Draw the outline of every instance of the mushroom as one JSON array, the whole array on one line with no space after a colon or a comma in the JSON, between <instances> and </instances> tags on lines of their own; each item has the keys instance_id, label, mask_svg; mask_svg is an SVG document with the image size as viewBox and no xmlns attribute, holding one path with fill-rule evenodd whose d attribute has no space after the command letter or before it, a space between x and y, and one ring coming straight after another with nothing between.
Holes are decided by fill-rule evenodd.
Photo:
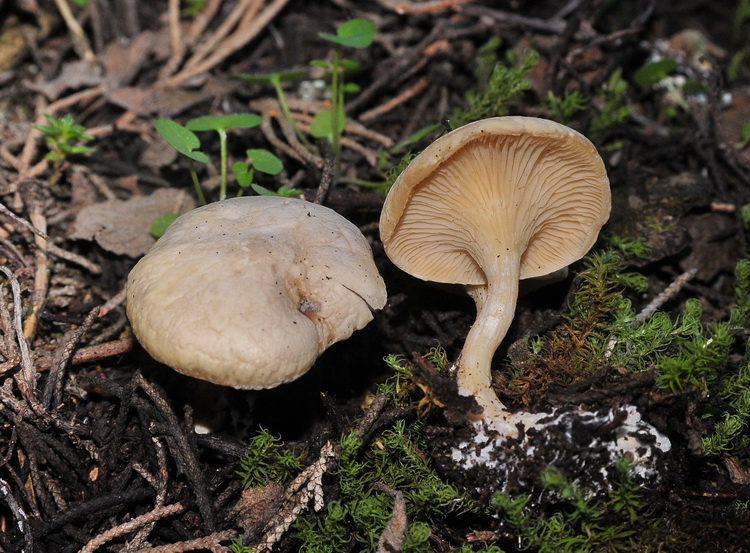
<instances>
[{"instance_id":1,"label":"mushroom","mask_svg":"<svg viewBox=\"0 0 750 553\"><path fill-rule=\"evenodd\" d=\"M368 242L355 225L328 208L301 200L276 197L241 197L206 205L179 217L129 274L127 286L127 313L136 337L150 356L182 373L218 384L244 389L270 388L295 379L305 373L328 346L344 339L373 320L372 311L384 307L387 292L375 265Z\"/></svg>"},{"instance_id":2,"label":"mushroom","mask_svg":"<svg viewBox=\"0 0 750 553\"><path fill-rule=\"evenodd\" d=\"M473 396L483 410L481 420L488 421L501 433L516 434L518 421L532 419L513 416L498 398L491 386L491 361L512 321L518 294L519 280L543 276L559 271L588 252L609 215L611 198L605 167L593 144L578 132L557 123L537 118L511 116L486 119L465 125L442 136L418 155L396 181L386 199L380 219L380 234L388 257L402 270L424 280L463 285L476 304L477 317L468 334L458 361L457 382L460 395Z\"/></svg>"}]
</instances>

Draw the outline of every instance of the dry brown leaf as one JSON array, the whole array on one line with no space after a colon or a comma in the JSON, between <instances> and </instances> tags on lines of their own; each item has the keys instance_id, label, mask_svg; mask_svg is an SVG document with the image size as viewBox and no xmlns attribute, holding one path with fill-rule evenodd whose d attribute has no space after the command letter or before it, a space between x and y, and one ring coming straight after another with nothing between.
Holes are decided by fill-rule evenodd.
<instances>
[{"instance_id":1,"label":"dry brown leaf","mask_svg":"<svg viewBox=\"0 0 750 553\"><path fill-rule=\"evenodd\" d=\"M166 188L160 189L148 196L135 196L127 200L110 200L86 207L78 213L70 236L75 239L94 240L103 248L116 254L136 258L146 253L156 240L149 234L149 228L156 218L166 213L185 213L195 207L195 201L184 190Z\"/></svg>"},{"instance_id":2,"label":"dry brown leaf","mask_svg":"<svg viewBox=\"0 0 750 553\"><path fill-rule=\"evenodd\" d=\"M33 83L27 83L28 87L43 94L50 100L57 100L65 91L100 85L104 81L104 77L101 67L83 60L75 60L64 64L58 77L50 80L45 80L41 75L37 82Z\"/></svg>"},{"instance_id":3,"label":"dry brown leaf","mask_svg":"<svg viewBox=\"0 0 750 553\"><path fill-rule=\"evenodd\" d=\"M123 87L104 93L108 100L117 105L140 115L158 114L162 116L174 116L184 111L190 107L205 100L223 96L231 91L236 86L229 83L223 83L213 78L209 77L201 87L196 89L172 88L165 88L157 85L147 89L131 87Z\"/></svg>"},{"instance_id":4,"label":"dry brown leaf","mask_svg":"<svg viewBox=\"0 0 750 553\"><path fill-rule=\"evenodd\" d=\"M144 63L152 56L157 60L163 59L169 52L168 36L166 32L144 31L126 44L118 41L111 42L107 47L100 60L104 68L108 86L112 88L130 83L140 72Z\"/></svg>"}]
</instances>

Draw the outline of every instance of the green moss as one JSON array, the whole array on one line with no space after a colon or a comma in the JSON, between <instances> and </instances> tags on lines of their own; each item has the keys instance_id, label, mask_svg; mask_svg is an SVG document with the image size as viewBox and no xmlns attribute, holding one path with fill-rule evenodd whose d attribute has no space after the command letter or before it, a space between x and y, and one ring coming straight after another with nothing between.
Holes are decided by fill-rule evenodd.
<instances>
[{"instance_id":1,"label":"green moss","mask_svg":"<svg viewBox=\"0 0 750 553\"><path fill-rule=\"evenodd\" d=\"M236 472L242 480L244 489L264 486L270 482L282 482L292 479L302 468L303 456L284 446L280 439L272 435L262 427L255 436L251 439L245 454L240 463L240 470Z\"/></svg>"},{"instance_id":2,"label":"green moss","mask_svg":"<svg viewBox=\"0 0 750 553\"><path fill-rule=\"evenodd\" d=\"M515 375L508 381L499 383L506 394L525 404L531 403L534 398L543 397L550 382L566 385L586 378L607 366L612 368L612 379L625 372L636 373L652 368L657 372L657 386L660 390L677 393L694 387L704 395L718 382L726 367L735 338L732 329L744 325L750 316L750 265L743 262L738 267L737 303L732 312L732 321L706 325L702 323L702 305L698 299L687 299L683 313L675 317L663 312L657 312L640 324L630 300L623 294L628 290L640 293L646 291L647 281L642 274L624 270L624 255L611 249L593 253L585 258L583 270L578 275L579 286L574 292L562 324L547 334L530 340L527 354L514 359Z\"/></svg>"},{"instance_id":3,"label":"green moss","mask_svg":"<svg viewBox=\"0 0 750 553\"><path fill-rule=\"evenodd\" d=\"M467 108L456 110L450 116L451 125L456 128L471 122L490 117L505 115L509 112L509 107L520 93L531 88L531 84L527 77L539 61L539 55L534 49L528 49L519 63L513 54L509 55L508 66L496 62L487 83L478 83L476 90L467 94Z\"/></svg>"},{"instance_id":4,"label":"green moss","mask_svg":"<svg viewBox=\"0 0 750 553\"><path fill-rule=\"evenodd\" d=\"M624 122L630 117L631 109L627 101L628 84L622 77L622 72L620 67L611 73L609 80L602 87L596 98L592 103L594 107L590 126L588 132L591 136L596 137L605 131Z\"/></svg>"},{"instance_id":5,"label":"green moss","mask_svg":"<svg viewBox=\"0 0 750 553\"><path fill-rule=\"evenodd\" d=\"M604 250L588 255L584 260L584 269L577 275L578 286L570 302L562 324L544 336L532 340L528 354L514 360L516 371L510 381L500 384L506 394L525 404L545 394L550 382L565 385L590 376L608 364L608 358L611 354L613 327L623 327L632 323L634 316L630 303L622 294L626 287L641 291L646 287L645 277L636 273L625 271L622 255L614 250Z\"/></svg>"},{"instance_id":6,"label":"green moss","mask_svg":"<svg viewBox=\"0 0 750 553\"><path fill-rule=\"evenodd\" d=\"M710 407L705 415L717 421L713 433L702 439L703 453L708 456L715 456L724 453L730 454L742 461L746 466L750 466L750 436L747 429L750 424L750 342L748 342L743 360L735 368L721 372L717 395L723 403L724 408L718 409ZM735 274L736 278L735 291L736 302L731 311L730 322L726 327L727 334L732 330L743 331L747 326L750 315L750 261L744 259L738 263Z\"/></svg>"},{"instance_id":7,"label":"green moss","mask_svg":"<svg viewBox=\"0 0 750 553\"><path fill-rule=\"evenodd\" d=\"M588 103L588 99L583 96L579 89L566 89L562 98L556 96L550 91L547 98L547 109L549 118L565 125L571 125L575 120L577 115L586 110Z\"/></svg>"},{"instance_id":8,"label":"green moss","mask_svg":"<svg viewBox=\"0 0 750 553\"><path fill-rule=\"evenodd\" d=\"M294 537L302 542L301 551L308 553L331 553L349 551L353 543L362 551L375 551L379 538L388 522L393 508L393 501L387 494L372 490L372 485L377 482L402 492L410 522L402 550L406 553L417 553L429 551L428 540L434 524L439 524L451 515L472 510L473 502L460 494L455 487L441 479L431 466L421 425L400 418L365 445L352 434L347 434L341 439L338 466L335 473L340 494L339 499L330 502L322 516L299 519L294 526Z\"/></svg>"},{"instance_id":9,"label":"green moss","mask_svg":"<svg viewBox=\"0 0 750 553\"><path fill-rule=\"evenodd\" d=\"M628 460L623 459L617 463L618 478L605 498L574 485L568 477L555 467L549 467L542 473L542 480L545 486L545 503L555 507L551 510L534 507L530 496L499 492L493 496L492 504L503 521L504 526L517 536L520 549L537 551L541 553L583 553L599 551L631 551L633 537L646 519L647 508L640 489L630 476L631 466Z\"/></svg>"}]
</instances>

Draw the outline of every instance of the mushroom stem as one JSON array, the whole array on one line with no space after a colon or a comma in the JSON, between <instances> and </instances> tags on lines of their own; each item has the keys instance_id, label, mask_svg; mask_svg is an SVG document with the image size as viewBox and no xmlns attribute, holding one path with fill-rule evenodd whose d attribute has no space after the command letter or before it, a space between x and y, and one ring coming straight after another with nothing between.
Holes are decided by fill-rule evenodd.
<instances>
[{"instance_id":1,"label":"mushroom stem","mask_svg":"<svg viewBox=\"0 0 750 553\"><path fill-rule=\"evenodd\" d=\"M467 287L467 291L474 300L477 308L477 317L468 334L458 362L458 371L457 378L459 393L466 396L474 396L483 411L481 418L486 421L495 420L502 425L502 421L509 419L510 414L504 405L498 398L492 388L491 373L491 365L494 354L505 336L513 319L518 293L520 259L517 254L498 255L483 266L487 282L486 285Z\"/></svg>"}]
</instances>

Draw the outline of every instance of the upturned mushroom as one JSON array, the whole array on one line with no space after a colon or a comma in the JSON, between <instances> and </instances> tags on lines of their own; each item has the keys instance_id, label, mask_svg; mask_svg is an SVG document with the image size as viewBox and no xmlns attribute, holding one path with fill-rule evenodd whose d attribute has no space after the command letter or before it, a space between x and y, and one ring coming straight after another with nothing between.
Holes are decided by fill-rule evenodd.
<instances>
[{"instance_id":1,"label":"upturned mushroom","mask_svg":"<svg viewBox=\"0 0 750 553\"><path fill-rule=\"evenodd\" d=\"M414 159L389 191L380 219L380 233L387 255L402 270L424 280L463 285L476 304L477 318L469 332L458 361L457 381L460 394L474 397L483 410L481 418L506 436L518 433L517 424L534 418L512 416L491 387L491 361L513 318L518 294L519 280L543 276L559 270L583 256L589 250L609 215L611 197L605 167L593 144L580 133L550 120L511 116L486 119L463 126L439 138Z\"/></svg>"},{"instance_id":2,"label":"upturned mushroom","mask_svg":"<svg viewBox=\"0 0 750 553\"><path fill-rule=\"evenodd\" d=\"M372 311L384 307L387 292L375 265L368 242L356 226L330 209L301 200L276 197L242 197L219 202L193 210L177 219L129 274L127 289L127 312L136 337L150 356L182 373L217 384L244 389L270 388L297 378L309 369L321 352L332 344L345 339L372 321Z\"/></svg>"}]
</instances>

